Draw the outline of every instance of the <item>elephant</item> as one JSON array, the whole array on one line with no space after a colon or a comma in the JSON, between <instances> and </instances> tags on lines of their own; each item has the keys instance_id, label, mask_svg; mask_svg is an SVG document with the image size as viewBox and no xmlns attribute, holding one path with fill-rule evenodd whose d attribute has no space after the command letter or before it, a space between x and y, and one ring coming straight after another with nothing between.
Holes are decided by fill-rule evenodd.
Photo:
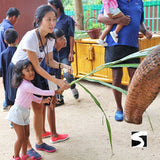
<instances>
[{"instance_id":1,"label":"elephant","mask_svg":"<svg viewBox=\"0 0 160 160\"><path fill-rule=\"evenodd\" d=\"M127 95L124 108L124 120L129 123L140 124L142 123L142 116L144 112L150 104L151 104L158 94L160 90L160 45L153 50L152 50L150 54L145 57L136 70L129 86L128 89Z\"/></svg>"}]
</instances>

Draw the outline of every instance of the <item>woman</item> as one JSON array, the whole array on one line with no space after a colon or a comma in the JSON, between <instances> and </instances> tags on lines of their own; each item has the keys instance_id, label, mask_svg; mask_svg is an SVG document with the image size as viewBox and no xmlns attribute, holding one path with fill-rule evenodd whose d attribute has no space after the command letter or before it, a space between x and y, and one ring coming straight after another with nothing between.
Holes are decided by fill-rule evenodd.
<instances>
[{"instance_id":1,"label":"woman","mask_svg":"<svg viewBox=\"0 0 160 160\"><path fill-rule=\"evenodd\" d=\"M14 65L20 60L23 60L28 58L31 62L36 72L36 77L33 83L37 87L43 89L45 84L45 79L49 80L54 83L58 85L61 89L65 90L69 88L69 84L65 81L56 78L52 76L41 67L40 64L44 57L46 58L46 64L52 68L65 68L69 70L72 74L72 69L70 66L56 62L53 58L53 48L55 40L54 41L55 35L54 37L53 29L56 23L57 17L56 18L56 13L54 9L48 5L41 5L37 9L36 8L34 25L35 29L32 30L27 32L22 39L18 46L17 50L14 55L10 64L9 69L8 75L11 76ZM43 144L42 137L43 113L43 109L44 109L41 104L38 104L34 102L32 103L32 107L34 114L34 127L36 135L36 149L39 150L43 150L47 152L52 152L54 149L55 151L54 147L48 145L44 143ZM12 87L8 92L8 98L14 102L15 98L15 92ZM50 108L50 115L49 115L51 124L54 124L53 120L55 120L55 115L54 108L52 105L52 112ZM32 148L32 152L30 153L26 152L30 155L36 153ZM8 85L12 86L11 85L10 83L11 77L9 77L8 80Z\"/></svg>"}]
</instances>

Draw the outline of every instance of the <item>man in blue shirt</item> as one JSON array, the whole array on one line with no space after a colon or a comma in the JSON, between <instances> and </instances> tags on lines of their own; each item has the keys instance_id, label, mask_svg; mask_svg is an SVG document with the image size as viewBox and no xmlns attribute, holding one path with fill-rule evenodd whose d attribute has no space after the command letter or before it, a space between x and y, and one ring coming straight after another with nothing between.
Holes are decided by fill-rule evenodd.
<instances>
[{"instance_id":1,"label":"man in blue shirt","mask_svg":"<svg viewBox=\"0 0 160 160\"><path fill-rule=\"evenodd\" d=\"M14 26L18 21L20 13L18 9L14 8L9 8L7 12L6 19L3 19L2 23L0 25L0 53L5 49L6 49L8 45L5 43L4 38L4 33L7 29L12 28L14 28Z\"/></svg>"},{"instance_id":2,"label":"man in blue shirt","mask_svg":"<svg viewBox=\"0 0 160 160\"><path fill-rule=\"evenodd\" d=\"M69 65L71 65L71 62L75 61L74 60L74 53L73 49L74 45L74 35L75 23L73 19L69 16L65 15L64 10L64 8L62 4L61 0L48 0L48 4L50 5L56 10L57 14L57 22L55 28L57 28L62 29L65 34L65 35L67 42L67 46L59 51L59 54L56 54L54 59L57 60L62 63ZM79 94L75 84L74 83L71 87L71 90L75 99L77 99L79 98ZM63 74L63 75L70 84L74 79L73 75L71 74L67 74L69 73L64 71ZM63 98L62 95L59 98L58 96L59 105L64 104ZM60 69L58 73L56 76L57 78L61 78L61 71Z\"/></svg>"},{"instance_id":3,"label":"man in blue shirt","mask_svg":"<svg viewBox=\"0 0 160 160\"><path fill-rule=\"evenodd\" d=\"M103 23L106 24L111 24L122 23L125 25L122 29L118 34L118 43L115 43L110 34L109 33L106 37L106 41L108 45L105 49L105 63L114 61L122 58L128 55L138 51L138 34L140 30L144 35L145 35L147 39L151 39L152 35L150 32L148 32L143 22L144 20L143 4L142 0L117 0L119 9L123 12L125 16L121 18L116 19L112 19L108 18L103 15L104 10L102 7L102 9L99 16L98 17L98 21ZM122 97L121 93L115 90L113 90L114 96L116 101L117 109L117 110L115 114L115 120L120 121L124 120L123 119ZM119 87L121 87L121 82L123 74L123 71L121 67L116 67L118 68L112 68L113 85ZM136 69L137 68L127 68L130 79L131 80ZM123 62L123 64L126 63L140 63L140 59L139 58L137 59L133 59ZM116 25L115 24L111 30L115 30Z\"/></svg>"},{"instance_id":4,"label":"man in blue shirt","mask_svg":"<svg viewBox=\"0 0 160 160\"><path fill-rule=\"evenodd\" d=\"M4 51L8 46L6 42L5 44L4 38L4 34L7 29L11 28L15 27L14 26L18 21L20 14L19 10L15 8L11 7L13 8L9 8L7 12L5 20L4 18L2 22L0 25L0 58L1 60L1 55L2 51ZM3 109L4 111L8 109L8 108L5 101L4 101L3 105ZM2 65L0 60L0 78L2 75Z\"/></svg>"}]
</instances>

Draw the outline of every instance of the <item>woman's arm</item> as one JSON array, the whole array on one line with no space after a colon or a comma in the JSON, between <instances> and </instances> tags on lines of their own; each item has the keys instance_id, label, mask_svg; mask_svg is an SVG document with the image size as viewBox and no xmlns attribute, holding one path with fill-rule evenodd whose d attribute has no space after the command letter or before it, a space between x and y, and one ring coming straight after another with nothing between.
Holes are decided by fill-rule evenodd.
<instances>
[{"instance_id":1,"label":"woman's arm","mask_svg":"<svg viewBox=\"0 0 160 160\"><path fill-rule=\"evenodd\" d=\"M59 68L63 69L63 68L67 69L68 72L72 74L73 70L71 66L61 63L58 62L53 59L53 53L51 52L47 54L46 57L46 63L49 67L53 68L57 68L57 69Z\"/></svg>"},{"instance_id":2,"label":"woman's arm","mask_svg":"<svg viewBox=\"0 0 160 160\"><path fill-rule=\"evenodd\" d=\"M67 89L69 88L69 84L62 80L55 78L52 76L41 67L38 60L36 53L31 51L27 50L27 53L28 57L32 64L36 72L46 79L51 81L56 84L61 88L63 89ZM56 63L57 68L58 68L58 64Z\"/></svg>"}]
</instances>

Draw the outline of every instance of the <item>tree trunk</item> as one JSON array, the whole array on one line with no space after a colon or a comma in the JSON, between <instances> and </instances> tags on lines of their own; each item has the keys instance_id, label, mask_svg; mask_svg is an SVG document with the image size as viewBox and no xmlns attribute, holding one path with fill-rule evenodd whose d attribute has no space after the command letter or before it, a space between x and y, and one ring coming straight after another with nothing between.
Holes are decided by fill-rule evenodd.
<instances>
[{"instance_id":1,"label":"tree trunk","mask_svg":"<svg viewBox=\"0 0 160 160\"><path fill-rule=\"evenodd\" d=\"M80 30L84 30L84 18L83 11L82 0L74 0L75 14L76 29Z\"/></svg>"}]
</instances>

